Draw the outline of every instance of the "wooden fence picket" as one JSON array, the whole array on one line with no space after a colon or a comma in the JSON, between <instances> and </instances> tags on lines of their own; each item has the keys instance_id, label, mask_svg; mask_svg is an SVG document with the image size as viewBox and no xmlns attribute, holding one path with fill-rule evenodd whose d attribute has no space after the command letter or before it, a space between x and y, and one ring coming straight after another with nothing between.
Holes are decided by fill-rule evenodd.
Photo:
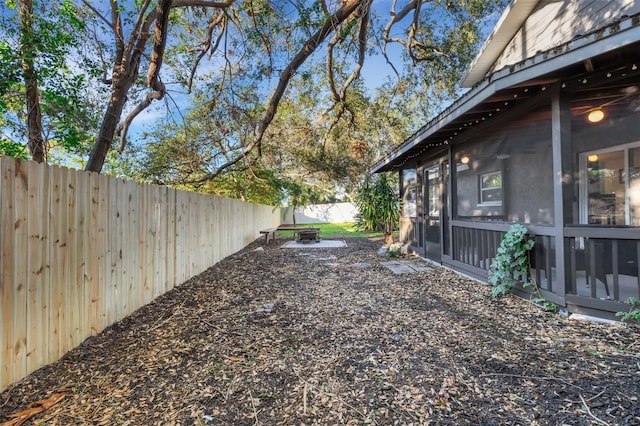
<instances>
[{"instance_id":1,"label":"wooden fence picket","mask_svg":"<svg viewBox=\"0 0 640 426\"><path fill-rule=\"evenodd\" d=\"M260 230L280 224L280 209L212 196L126 181L118 178L4 157L0 158L0 391L38 368L57 360L87 338L100 332L110 325L258 238Z\"/></svg>"}]
</instances>

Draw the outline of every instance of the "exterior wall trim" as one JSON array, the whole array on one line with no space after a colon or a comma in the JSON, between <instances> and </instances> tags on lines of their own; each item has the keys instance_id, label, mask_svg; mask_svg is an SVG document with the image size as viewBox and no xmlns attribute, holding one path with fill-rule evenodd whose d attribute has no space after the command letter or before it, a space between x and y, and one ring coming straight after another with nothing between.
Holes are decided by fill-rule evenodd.
<instances>
[{"instance_id":1,"label":"exterior wall trim","mask_svg":"<svg viewBox=\"0 0 640 426\"><path fill-rule=\"evenodd\" d=\"M483 269L474 267L465 263L461 262L452 259L445 262L443 259L442 265L450 268L456 272L469 275L471 277L482 282L482 283L487 284L488 276L487 272Z\"/></svg>"},{"instance_id":2,"label":"exterior wall trim","mask_svg":"<svg viewBox=\"0 0 640 426\"><path fill-rule=\"evenodd\" d=\"M582 237L587 233L592 238L608 238L617 239L640 240L640 228L614 227L577 226L565 226L563 232L564 237Z\"/></svg>"},{"instance_id":3,"label":"exterior wall trim","mask_svg":"<svg viewBox=\"0 0 640 426\"><path fill-rule=\"evenodd\" d=\"M531 12L535 9L540 0L514 0L507 7L492 32L487 39L461 79L460 84L461 87L470 87L482 79L491 68L528 18Z\"/></svg>"}]
</instances>

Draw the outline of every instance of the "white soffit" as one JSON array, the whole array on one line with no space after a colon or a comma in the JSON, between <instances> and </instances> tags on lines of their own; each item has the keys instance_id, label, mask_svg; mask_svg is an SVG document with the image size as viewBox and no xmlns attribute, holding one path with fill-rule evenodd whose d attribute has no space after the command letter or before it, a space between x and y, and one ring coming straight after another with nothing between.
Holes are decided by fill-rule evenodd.
<instances>
[{"instance_id":1,"label":"white soffit","mask_svg":"<svg viewBox=\"0 0 640 426\"><path fill-rule=\"evenodd\" d=\"M496 60L517 32L521 27L540 0L513 0L510 5L506 8L498 22L464 75L459 85L466 88L471 87L483 79Z\"/></svg>"}]
</instances>

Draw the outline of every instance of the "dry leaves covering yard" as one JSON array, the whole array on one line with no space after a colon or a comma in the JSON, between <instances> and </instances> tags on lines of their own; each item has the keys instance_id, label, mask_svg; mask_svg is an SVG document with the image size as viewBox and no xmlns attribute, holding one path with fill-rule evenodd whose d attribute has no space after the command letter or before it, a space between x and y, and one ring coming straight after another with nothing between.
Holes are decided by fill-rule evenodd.
<instances>
[{"instance_id":1,"label":"dry leaves covering yard","mask_svg":"<svg viewBox=\"0 0 640 426\"><path fill-rule=\"evenodd\" d=\"M441 268L395 276L375 253L381 242L364 239L347 239L348 248L316 249L280 249L281 239L259 251L262 242L256 242L84 343L60 361L42 369L0 394L0 422L9 420L8 416L58 392L66 396L25 424L151 425L236 425L365 424L584 425L599 424L640 425L640 347L638 326L600 324L574 320L543 312L524 301L511 297L496 301L488 297L488 287Z\"/></svg>"}]
</instances>

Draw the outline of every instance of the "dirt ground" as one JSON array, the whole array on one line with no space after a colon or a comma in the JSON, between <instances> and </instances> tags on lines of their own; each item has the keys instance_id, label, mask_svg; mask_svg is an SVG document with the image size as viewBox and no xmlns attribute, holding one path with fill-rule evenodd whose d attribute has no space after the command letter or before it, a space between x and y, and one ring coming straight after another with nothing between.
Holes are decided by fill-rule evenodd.
<instances>
[{"instance_id":1,"label":"dirt ground","mask_svg":"<svg viewBox=\"0 0 640 426\"><path fill-rule=\"evenodd\" d=\"M380 241L347 238L348 248L314 249L281 249L282 239L265 247L258 241L192 279L84 343L55 364L43 368L0 394L0 423L10 421L9 415L26 409L33 402L47 399L51 406L25 423L56 425L312 425L409 425L430 424L517 425L640 425L640 326L586 322L544 312L527 302L510 296L499 300L488 298L489 287L437 267L398 276L380 264L387 259L376 256Z\"/></svg>"}]
</instances>

